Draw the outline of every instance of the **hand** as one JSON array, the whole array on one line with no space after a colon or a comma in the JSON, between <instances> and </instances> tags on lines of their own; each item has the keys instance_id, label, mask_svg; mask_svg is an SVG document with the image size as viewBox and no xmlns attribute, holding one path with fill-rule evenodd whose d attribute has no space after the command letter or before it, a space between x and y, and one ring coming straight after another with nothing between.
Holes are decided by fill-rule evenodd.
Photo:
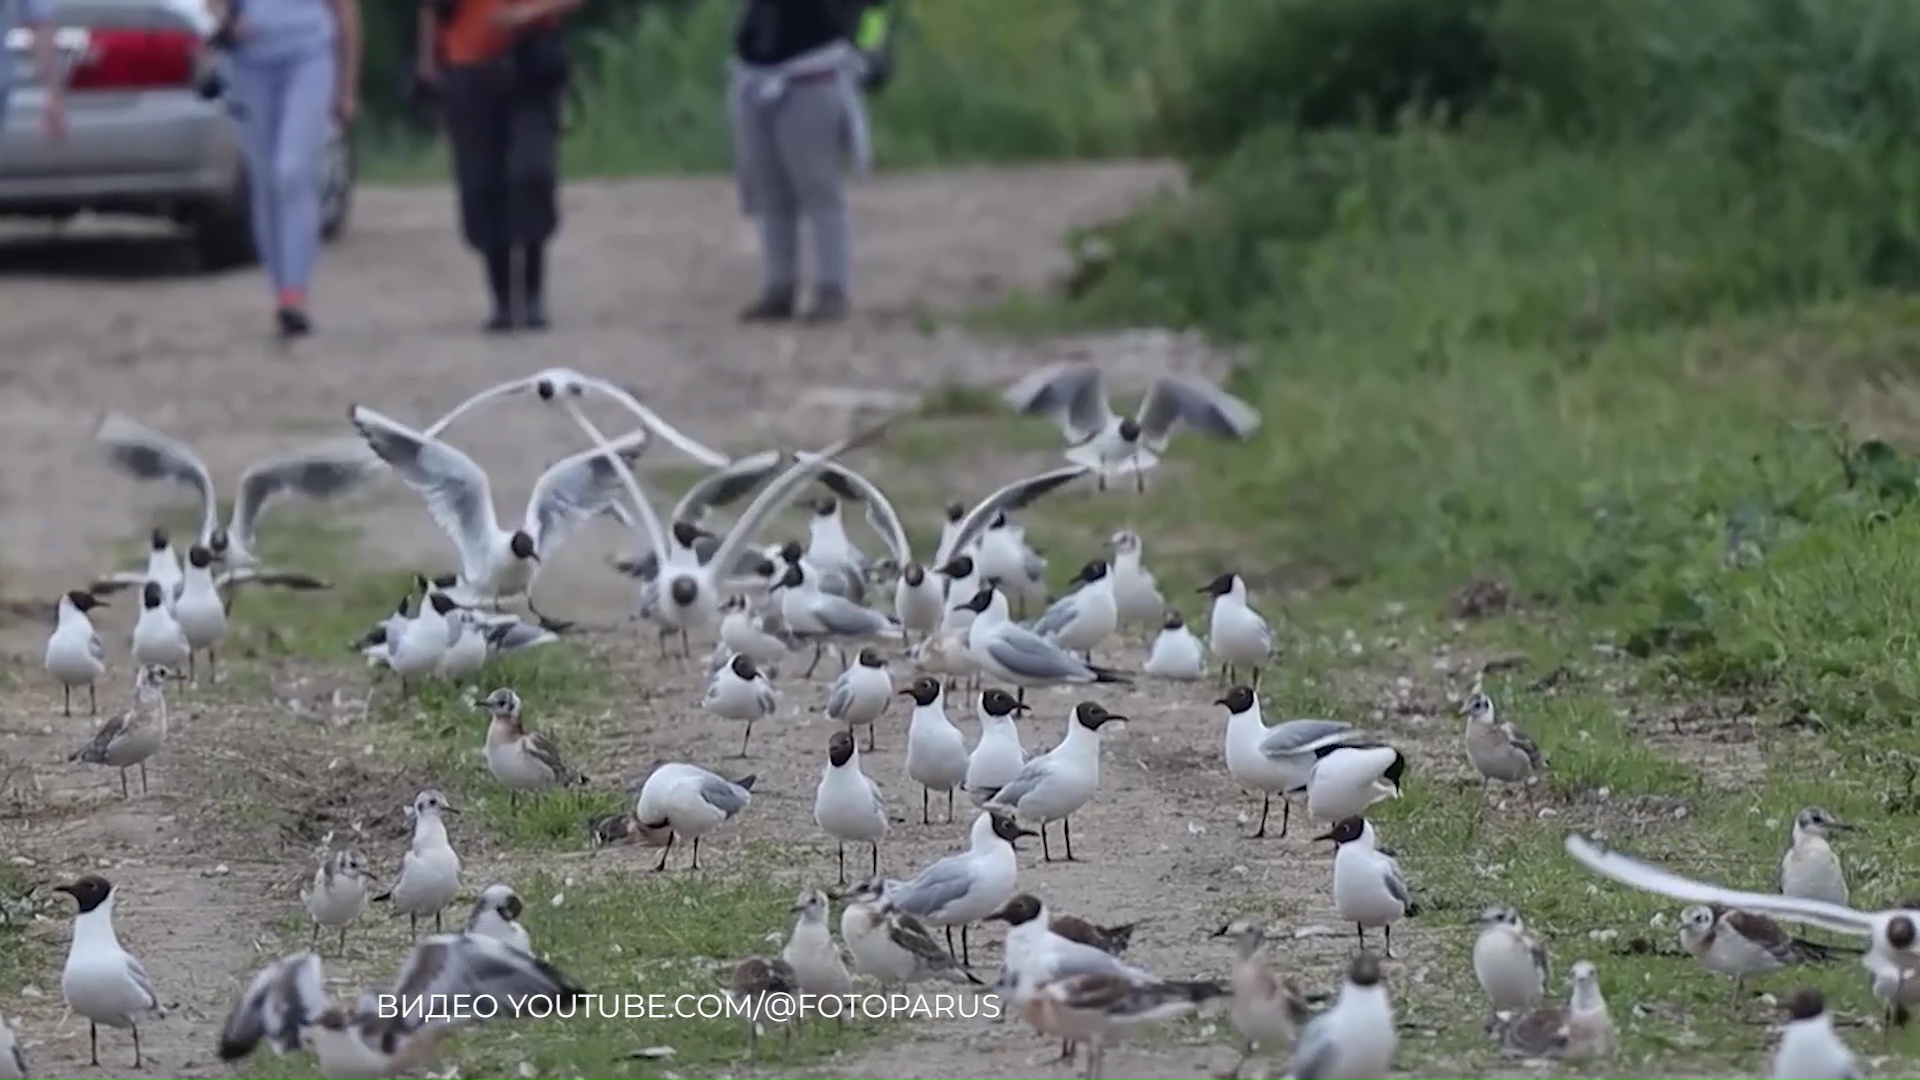
<instances>
[{"instance_id":1,"label":"hand","mask_svg":"<svg viewBox=\"0 0 1920 1080\"><path fill-rule=\"evenodd\" d=\"M343 127L350 125L357 113L357 97L354 91L350 89L342 89L335 99L333 110L333 115L338 124Z\"/></svg>"},{"instance_id":2,"label":"hand","mask_svg":"<svg viewBox=\"0 0 1920 1080\"><path fill-rule=\"evenodd\" d=\"M63 97L57 93L46 97L41 114L43 136L51 143L59 143L64 140L67 130L67 119Z\"/></svg>"}]
</instances>

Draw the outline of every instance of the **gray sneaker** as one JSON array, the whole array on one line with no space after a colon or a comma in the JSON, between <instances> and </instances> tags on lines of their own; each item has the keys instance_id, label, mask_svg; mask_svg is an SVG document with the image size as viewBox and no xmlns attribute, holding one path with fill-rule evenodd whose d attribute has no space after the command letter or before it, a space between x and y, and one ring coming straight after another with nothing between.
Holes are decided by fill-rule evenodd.
<instances>
[{"instance_id":1,"label":"gray sneaker","mask_svg":"<svg viewBox=\"0 0 1920 1080\"><path fill-rule=\"evenodd\" d=\"M739 319L744 322L760 322L783 321L793 318L795 313L795 294L792 286L782 288L772 287L765 289L755 301L739 313Z\"/></svg>"},{"instance_id":2,"label":"gray sneaker","mask_svg":"<svg viewBox=\"0 0 1920 1080\"><path fill-rule=\"evenodd\" d=\"M837 287L822 287L816 291L813 304L804 317L806 322L814 324L838 323L845 320L850 315L850 302L845 290Z\"/></svg>"}]
</instances>

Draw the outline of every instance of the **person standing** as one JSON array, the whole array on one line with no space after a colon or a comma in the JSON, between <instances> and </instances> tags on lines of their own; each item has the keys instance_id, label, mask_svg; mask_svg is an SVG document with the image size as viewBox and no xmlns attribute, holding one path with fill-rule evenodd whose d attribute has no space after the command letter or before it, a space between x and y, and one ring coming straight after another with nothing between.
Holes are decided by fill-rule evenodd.
<instances>
[{"instance_id":1,"label":"person standing","mask_svg":"<svg viewBox=\"0 0 1920 1080\"><path fill-rule=\"evenodd\" d=\"M571 71L561 24L584 0L424 0L421 7L418 64L421 81L438 89L451 149L464 240L482 258L493 311L484 328L490 332L545 329L549 324L545 301L547 248L559 224L558 167L561 104Z\"/></svg>"},{"instance_id":2,"label":"person standing","mask_svg":"<svg viewBox=\"0 0 1920 1080\"><path fill-rule=\"evenodd\" d=\"M787 320L796 315L801 220L808 222L814 266L812 305L803 318L818 323L840 321L849 314L850 226L843 181L849 167L863 173L870 163L868 126L861 90L884 79L885 6L875 0L745 0L735 32L728 93L737 183L744 213L757 221L763 280L759 296L739 314L744 321Z\"/></svg>"},{"instance_id":3,"label":"person standing","mask_svg":"<svg viewBox=\"0 0 1920 1080\"><path fill-rule=\"evenodd\" d=\"M218 25L214 41L227 50L226 88L233 104L247 173L254 246L267 270L274 296L276 324L283 339L304 336L313 330L308 310L308 290L322 242L319 178L334 123L346 128L357 112L361 33L358 0L209 0Z\"/></svg>"},{"instance_id":4,"label":"person standing","mask_svg":"<svg viewBox=\"0 0 1920 1080\"><path fill-rule=\"evenodd\" d=\"M50 141L57 142L64 138L66 127L64 100L64 80L55 42L50 0L0 0L0 129L4 129L12 81L11 52L4 44L10 30L16 23L31 30L33 66L45 93L41 116L42 133Z\"/></svg>"}]
</instances>

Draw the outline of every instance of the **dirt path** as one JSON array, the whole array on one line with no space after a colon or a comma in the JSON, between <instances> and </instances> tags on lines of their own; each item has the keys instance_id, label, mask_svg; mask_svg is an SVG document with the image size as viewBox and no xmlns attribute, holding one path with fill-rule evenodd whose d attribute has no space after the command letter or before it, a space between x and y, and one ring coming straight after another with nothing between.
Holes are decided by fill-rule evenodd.
<instances>
[{"instance_id":1,"label":"dirt path","mask_svg":"<svg viewBox=\"0 0 1920 1080\"><path fill-rule=\"evenodd\" d=\"M723 181L675 180L571 187L567 227L555 260L557 330L542 337L491 341L476 331L483 297L475 266L457 244L446 190L364 190L351 236L328 254L317 289L320 335L287 351L268 340L264 283L252 272L210 279L178 275L168 245L95 237L52 243L0 233L0 340L8 344L0 401L0 593L49 596L113 562L133 564L154 499L106 475L87 442L100 408L121 407L196 446L222 484L291 437L343 433L346 405L361 399L399 418L423 423L478 388L560 362L638 386L659 410L720 447L758 449L773 437L808 444L840 433L850 393L914 395L942 383L998 382L1069 346L988 346L929 317L1021 289L1038 289L1063 267L1062 229L1113 213L1176 177L1160 165L1095 167L973 171L880 179L857 193L859 318L835 330L741 330L731 315L755 287L751 241ZM123 808L95 774L58 764L90 724L60 719L38 668L44 629L16 626L0 634L22 691L0 712L0 755L34 764L42 789L30 816L0 814L0 838L36 881L100 867L123 886L122 935L137 947L174 1014L142 1032L152 1072L224 1076L207 1038L266 935L288 912L298 870L284 850L241 850L195 828L186 800L230 800L241 814L259 793L232 785L233 767L254 740L285 737L286 713L268 703L183 704L151 798ZM1194 967L1193 929L1171 911L1201 908L1213 920L1299 892L1295 879L1326 874L1297 838L1273 843L1252 859L1233 850L1238 803L1221 803L1211 763L1218 718L1207 693L1150 691L1128 697L1135 729L1110 740L1108 790L1075 824L1083 862L1037 868L1029 882L1062 906L1123 922L1144 917L1139 958L1166 969ZM1030 1075L1041 1046L1011 1025L980 1029L917 1028L906 1043L832 1066L844 1075ZM754 738L765 771L750 839L814 842L806 809L818 770L821 730L799 723ZM503 509L522 499L540 465L579 446L562 419L533 408L505 408L467 431L462 445L494 473ZM131 1058L124 1035L103 1035L103 1071L86 1067L86 1025L61 1016L56 968L24 998L0 987L0 1008L28 1017L36 1066L49 1076L116 1075ZM388 489L354 512L368 564L410 566L444 560L444 542L410 492ZM653 670L644 651L635 677L651 690L635 725L651 753L706 752L675 719L696 696L690 672ZM609 590L597 556L626 540L590 530L541 586L570 610L617 611L626 591ZM928 827L897 825L885 868L898 875L960 844L960 828ZM1211 1048L1116 1052L1112 1076L1181 1076L1226 1052ZM909 809L898 726L868 768ZM1026 740L1034 749L1056 742L1071 698L1044 695ZM1132 340L1124 349L1149 364L1168 342ZM65 908L51 905L44 933L63 943ZM1149 845L1129 844L1143 820L1191 823L1152 829ZM118 611L101 626L119 645L132 613ZM377 814L397 793L356 793ZM1169 812L1169 790L1189 809Z\"/></svg>"}]
</instances>

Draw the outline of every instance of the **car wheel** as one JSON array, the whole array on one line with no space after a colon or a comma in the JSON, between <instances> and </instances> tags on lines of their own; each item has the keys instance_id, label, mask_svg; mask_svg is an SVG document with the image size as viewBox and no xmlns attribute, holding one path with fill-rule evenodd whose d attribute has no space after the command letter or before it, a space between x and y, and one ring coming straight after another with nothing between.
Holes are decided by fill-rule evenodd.
<instances>
[{"instance_id":1,"label":"car wheel","mask_svg":"<svg viewBox=\"0 0 1920 1080\"><path fill-rule=\"evenodd\" d=\"M252 234L248 189L245 174L242 169L237 177L233 194L226 200L208 203L198 208L191 217L193 241L201 267L206 271L215 272L239 268L254 262L258 257Z\"/></svg>"},{"instance_id":2,"label":"car wheel","mask_svg":"<svg viewBox=\"0 0 1920 1080\"><path fill-rule=\"evenodd\" d=\"M349 222L357 173L357 160L352 129L336 127L326 149L319 180L319 193L321 208L321 232L324 240L333 241L343 234Z\"/></svg>"}]
</instances>

